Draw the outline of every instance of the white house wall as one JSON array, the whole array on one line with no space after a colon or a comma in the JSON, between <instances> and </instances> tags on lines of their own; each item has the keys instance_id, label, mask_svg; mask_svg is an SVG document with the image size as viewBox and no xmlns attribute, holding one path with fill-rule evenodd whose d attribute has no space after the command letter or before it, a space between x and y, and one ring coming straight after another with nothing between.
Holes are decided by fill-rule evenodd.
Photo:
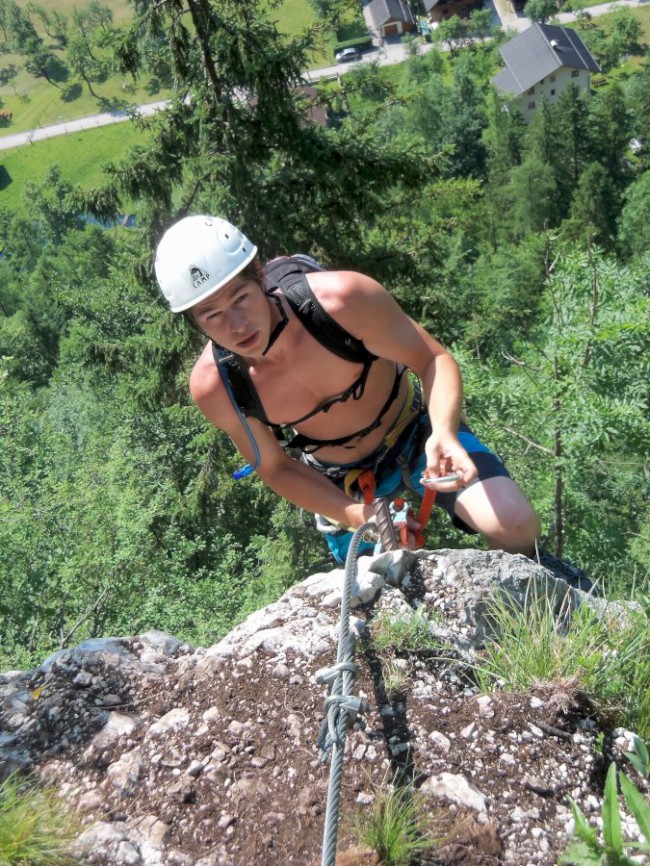
<instances>
[{"instance_id":1,"label":"white house wall","mask_svg":"<svg viewBox=\"0 0 650 866\"><path fill-rule=\"evenodd\" d=\"M576 84L581 92L588 93L589 87L590 71L583 69L572 69L565 67L561 67L557 71L543 79L515 100L525 119L530 119L537 108L541 105L544 98L550 103L555 102L571 83Z\"/></svg>"}]
</instances>

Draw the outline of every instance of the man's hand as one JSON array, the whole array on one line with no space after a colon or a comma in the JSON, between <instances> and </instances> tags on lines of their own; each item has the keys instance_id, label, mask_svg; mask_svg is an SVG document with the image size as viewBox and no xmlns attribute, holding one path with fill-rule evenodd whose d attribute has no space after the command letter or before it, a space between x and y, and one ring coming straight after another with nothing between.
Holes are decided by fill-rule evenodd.
<instances>
[{"instance_id":1,"label":"man's hand","mask_svg":"<svg viewBox=\"0 0 650 866\"><path fill-rule=\"evenodd\" d=\"M428 485L440 492L452 492L463 488L478 476L476 467L456 436L451 434L443 435L438 435L434 432L426 442L427 468L430 478L438 478L454 474L459 476L456 480L447 482L435 481Z\"/></svg>"}]
</instances>

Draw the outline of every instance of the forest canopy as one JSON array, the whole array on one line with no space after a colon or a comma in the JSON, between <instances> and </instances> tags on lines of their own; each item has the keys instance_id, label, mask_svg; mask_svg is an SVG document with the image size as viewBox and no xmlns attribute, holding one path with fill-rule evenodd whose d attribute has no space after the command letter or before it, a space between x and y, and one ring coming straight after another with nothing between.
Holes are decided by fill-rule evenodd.
<instances>
[{"instance_id":1,"label":"forest canopy","mask_svg":"<svg viewBox=\"0 0 650 866\"><path fill-rule=\"evenodd\" d=\"M285 587L329 563L313 523L253 480L236 483L230 473L240 464L228 439L207 424L188 398L187 379L201 342L182 320L169 315L153 279L152 250L165 227L186 213L220 213L241 227L259 245L262 257L297 251L313 254L326 266L363 270L383 282L412 316L451 349L463 367L468 414L477 433L499 451L543 518L545 543L603 581L611 595L625 595L646 581L650 567L650 233L649 64L638 65L589 97L571 86L554 105L542 104L529 125L497 95L489 81L499 65L498 40L449 53L414 51L397 72L369 63L308 94L299 85L316 29L297 39L279 33L262 4L204 0L136 1L133 25L120 28L112 49L125 74L145 75L157 44L177 95L167 110L145 121L150 144L107 166L104 186L87 192L76 187L53 165L43 183L28 185L21 208L0 211L0 579L0 642L5 663L14 667L85 636L160 628L195 642L213 642L246 613L277 597ZM429 548L472 543L437 515L429 528ZM136 227L106 230L82 217L113 220L126 200L138 202ZM327 127L312 119L315 103L328 115Z\"/></svg>"}]
</instances>

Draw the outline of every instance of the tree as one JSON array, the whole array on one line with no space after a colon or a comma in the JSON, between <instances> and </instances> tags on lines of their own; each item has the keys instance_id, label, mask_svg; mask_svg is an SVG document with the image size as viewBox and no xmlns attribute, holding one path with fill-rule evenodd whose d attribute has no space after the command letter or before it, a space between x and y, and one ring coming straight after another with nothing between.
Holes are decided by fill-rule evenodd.
<instances>
[{"instance_id":1,"label":"tree","mask_svg":"<svg viewBox=\"0 0 650 866\"><path fill-rule=\"evenodd\" d=\"M580 31L589 49L599 64L603 72L608 72L615 68L620 62L621 56L624 51L624 38L618 31L614 30L609 33L591 22L587 26L581 25Z\"/></svg>"},{"instance_id":2,"label":"tree","mask_svg":"<svg viewBox=\"0 0 650 866\"><path fill-rule=\"evenodd\" d=\"M36 31L28 15L11 0L5 0L4 13L4 22L11 50L25 57L25 66L28 72L37 77L43 77L51 84L58 86L57 81L64 80L67 72L63 63L44 45L43 41Z\"/></svg>"},{"instance_id":3,"label":"tree","mask_svg":"<svg viewBox=\"0 0 650 866\"><path fill-rule=\"evenodd\" d=\"M521 236L531 232L540 232L552 223L555 211L554 203L556 184L551 167L534 156L528 156L521 165L513 168L510 174L511 179L510 188L513 203L512 214L515 234Z\"/></svg>"},{"instance_id":4,"label":"tree","mask_svg":"<svg viewBox=\"0 0 650 866\"><path fill-rule=\"evenodd\" d=\"M459 49L461 43L465 36L465 28L463 20L458 16L454 15L439 22L438 26L434 32L434 38L437 43L445 44L452 56L455 56Z\"/></svg>"},{"instance_id":5,"label":"tree","mask_svg":"<svg viewBox=\"0 0 650 866\"><path fill-rule=\"evenodd\" d=\"M359 64L348 73L347 80L350 84L350 90L356 93L366 102L371 102L375 103L382 102L391 95L394 89L390 79L386 76L377 61Z\"/></svg>"},{"instance_id":6,"label":"tree","mask_svg":"<svg viewBox=\"0 0 650 866\"><path fill-rule=\"evenodd\" d=\"M616 218L620 210L622 192L629 182L631 175L627 153L632 131L632 119L627 104L624 92L620 86L614 85L591 101L589 117L589 131L591 150L595 157L603 166L611 182L612 198L609 208Z\"/></svg>"},{"instance_id":7,"label":"tree","mask_svg":"<svg viewBox=\"0 0 650 866\"><path fill-rule=\"evenodd\" d=\"M532 21L541 23L545 23L556 15L558 11L558 6L556 0L527 0L526 7L526 15Z\"/></svg>"},{"instance_id":8,"label":"tree","mask_svg":"<svg viewBox=\"0 0 650 866\"><path fill-rule=\"evenodd\" d=\"M406 122L402 121L401 131L406 127L415 130L427 143L432 152L440 151L443 147L445 137L444 133L445 119L450 110L449 99L450 95L449 90L445 83L443 75L434 73L414 89L412 89L408 105Z\"/></svg>"},{"instance_id":9,"label":"tree","mask_svg":"<svg viewBox=\"0 0 650 866\"><path fill-rule=\"evenodd\" d=\"M543 98L523 136L523 152L522 159L533 157L539 160L551 169L555 184L554 210L551 225L557 224L568 214L573 192L576 182L573 175L571 159L567 151L570 144L566 138L566 120L556 106Z\"/></svg>"},{"instance_id":10,"label":"tree","mask_svg":"<svg viewBox=\"0 0 650 866\"><path fill-rule=\"evenodd\" d=\"M472 9L469 15L469 31L482 42L487 39L491 38L494 34L496 27L492 23L492 17L490 9Z\"/></svg>"},{"instance_id":11,"label":"tree","mask_svg":"<svg viewBox=\"0 0 650 866\"><path fill-rule=\"evenodd\" d=\"M40 239L46 244L59 245L68 232L81 227L80 219L70 198L72 190L71 184L63 179L59 164L51 164L47 170L42 180L38 182L32 181L27 182L23 194L23 200L28 207L31 216L38 223Z\"/></svg>"},{"instance_id":12,"label":"tree","mask_svg":"<svg viewBox=\"0 0 650 866\"><path fill-rule=\"evenodd\" d=\"M594 242L603 248L609 250L613 249L616 232L616 214L612 208L612 182L606 170L600 163L595 162L588 165L581 175L572 202L570 217L563 226L571 237L586 239L588 243Z\"/></svg>"},{"instance_id":13,"label":"tree","mask_svg":"<svg viewBox=\"0 0 650 866\"><path fill-rule=\"evenodd\" d=\"M634 17L629 9L625 9L618 11L613 20L614 28L614 32L620 36L623 50L628 53L633 53L639 50L641 40L643 36L643 27L640 21Z\"/></svg>"},{"instance_id":14,"label":"tree","mask_svg":"<svg viewBox=\"0 0 650 866\"><path fill-rule=\"evenodd\" d=\"M501 365L504 357L512 357L518 345L524 341L537 320L544 283L544 262L545 242L543 237L532 236L523 241L512 243L501 243L496 249L484 250L469 269L461 277L459 288L463 301L461 309L468 309L467 314L462 317L464 322L463 342L468 346L479 361L490 359Z\"/></svg>"},{"instance_id":15,"label":"tree","mask_svg":"<svg viewBox=\"0 0 650 866\"><path fill-rule=\"evenodd\" d=\"M66 33L67 29L67 16L57 10L49 10L38 4L32 2L31 7L32 11L37 15L44 29L48 36L56 41L59 49L64 49L67 41Z\"/></svg>"},{"instance_id":16,"label":"tree","mask_svg":"<svg viewBox=\"0 0 650 866\"><path fill-rule=\"evenodd\" d=\"M621 213L619 227L619 241L622 248L628 256L640 257L650 250L650 172L645 172L627 188L624 198L625 203Z\"/></svg>"},{"instance_id":17,"label":"tree","mask_svg":"<svg viewBox=\"0 0 650 866\"><path fill-rule=\"evenodd\" d=\"M86 19L90 27L94 29L100 28L105 35L109 33L113 22L113 14L112 9L99 1L101 0L91 0L86 9Z\"/></svg>"},{"instance_id":18,"label":"tree","mask_svg":"<svg viewBox=\"0 0 650 866\"><path fill-rule=\"evenodd\" d=\"M0 67L0 84L6 85L16 77L18 73L18 68L14 64L10 64L5 67Z\"/></svg>"},{"instance_id":19,"label":"tree","mask_svg":"<svg viewBox=\"0 0 650 866\"><path fill-rule=\"evenodd\" d=\"M42 39L38 35L28 15L12 0L4 0L4 27L10 49L17 54L30 55L40 50L44 50Z\"/></svg>"},{"instance_id":20,"label":"tree","mask_svg":"<svg viewBox=\"0 0 650 866\"><path fill-rule=\"evenodd\" d=\"M75 7L73 10L72 19L75 30L76 41L85 44L86 52L90 56L93 61L97 62L97 58L93 52L94 43L93 24L92 18L87 9L83 10L79 10Z\"/></svg>"},{"instance_id":21,"label":"tree","mask_svg":"<svg viewBox=\"0 0 650 866\"><path fill-rule=\"evenodd\" d=\"M482 133L487 124L485 113L485 97L484 88L475 74L476 58L472 55L466 53L454 64L453 83L450 95L450 114L446 117L445 141L451 145L453 150L452 163L452 170L455 176L470 177L480 177L484 176L486 152L482 142Z\"/></svg>"},{"instance_id":22,"label":"tree","mask_svg":"<svg viewBox=\"0 0 650 866\"><path fill-rule=\"evenodd\" d=\"M522 139L524 130L521 115L508 109L506 101L494 89L489 93L486 109L486 125L482 135L482 141L486 151L486 157L490 182L497 184L503 183L507 178L509 170L520 162L522 149Z\"/></svg>"},{"instance_id":23,"label":"tree","mask_svg":"<svg viewBox=\"0 0 650 866\"><path fill-rule=\"evenodd\" d=\"M529 332L511 357L511 366L501 377L494 362L479 370L467 361L463 364L470 411L479 432L483 423L489 438L509 461L512 470L525 484L545 521L557 555L569 555L588 567L591 574L609 579L613 573L632 584L631 543L644 521L650 487L644 468L650 448L650 415L648 411L650 372L650 300L644 288L646 262L631 270L592 248L584 251L574 248L557 267L550 270L541 299L543 316L533 334ZM551 249L547 261L554 260Z\"/></svg>"},{"instance_id":24,"label":"tree","mask_svg":"<svg viewBox=\"0 0 650 866\"><path fill-rule=\"evenodd\" d=\"M489 93L486 109L487 125L482 134L482 142L486 152L487 182L485 186L485 196L487 219L486 223L489 227L489 238L492 249L496 248L502 236L511 236L511 228L503 216L509 212L509 194L508 185L512 168L520 164L524 125L521 113L508 109L504 101L493 88Z\"/></svg>"},{"instance_id":25,"label":"tree","mask_svg":"<svg viewBox=\"0 0 650 866\"><path fill-rule=\"evenodd\" d=\"M637 155L642 170L646 170L650 165L650 63L646 62L630 78L627 83L626 98L631 114L631 131L640 146Z\"/></svg>"},{"instance_id":26,"label":"tree","mask_svg":"<svg viewBox=\"0 0 650 866\"><path fill-rule=\"evenodd\" d=\"M586 95L580 91L577 85L571 83L559 97L554 107L558 133L562 144L561 152L555 158L563 158L568 168L568 178L571 192L575 189L582 171L592 157L590 131L590 106Z\"/></svg>"},{"instance_id":27,"label":"tree","mask_svg":"<svg viewBox=\"0 0 650 866\"><path fill-rule=\"evenodd\" d=\"M91 85L104 79L105 73L103 64L98 61L89 48L87 40L81 34L76 34L68 40L66 55L72 71L84 81L91 95L95 98L100 98Z\"/></svg>"}]
</instances>

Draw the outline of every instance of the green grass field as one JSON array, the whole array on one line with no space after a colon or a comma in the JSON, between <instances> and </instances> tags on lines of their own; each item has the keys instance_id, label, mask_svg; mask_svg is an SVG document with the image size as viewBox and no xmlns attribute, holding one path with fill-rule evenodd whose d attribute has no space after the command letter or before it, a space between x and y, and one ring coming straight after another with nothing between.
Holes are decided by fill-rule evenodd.
<instances>
[{"instance_id":1,"label":"green grass field","mask_svg":"<svg viewBox=\"0 0 650 866\"><path fill-rule=\"evenodd\" d=\"M171 92L151 88L145 78L134 86L130 78L116 74L102 83L93 84L93 89L102 99L93 98L84 82L80 82L74 99L65 102L63 98L63 89L28 74L23 68L24 60L19 56L3 53L0 65L4 67L14 64L20 71L9 84L0 85L0 109L13 113L12 120L8 126L0 128L0 137L106 111L112 100L123 100L131 104L141 104L167 98ZM271 18L276 21L280 30L288 35L297 35L315 22L315 13L307 0L284 0L281 6L269 13ZM112 9L116 25L128 21L132 13L128 0L103 0ZM40 4L47 10L55 9L69 16L75 6L81 9L86 5L75 0L45 0ZM332 42L311 57L310 68L317 68L333 63ZM49 39L39 26L40 22L34 17L35 26L49 44ZM54 51L62 60L66 59L63 53ZM20 0L19 5L26 6L25 0Z\"/></svg>"},{"instance_id":2,"label":"green grass field","mask_svg":"<svg viewBox=\"0 0 650 866\"><path fill-rule=\"evenodd\" d=\"M0 205L14 211L20 204L26 181L40 182L44 177L48 166L55 163L60 165L63 178L86 189L90 189L103 183L107 179L101 168L109 162L117 162L131 147L146 140L143 133L127 121L114 125L49 139L9 150L0 153L0 163L5 168L0 179L3 185L0 189Z\"/></svg>"},{"instance_id":3,"label":"green grass field","mask_svg":"<svg viewBox=\"0 0 650 866\"><path fill-rule=\"evenodd\" d=\"M86 3L78 0L39 0L38 5L42 7L48 12L57 11L67 16L71 15L74 8L83 9ZM119 23L126 20L130 19L132 15L132 7L129 0L100 0L104 5L110 8L113 14L115 23ZM16 0L18 6L24 8L29 5L29 0Z\"/></svg>"},{"instance_id":4,"label":"green grass field","mask_svg":"<svg viewBox=\"0 0 650 866\"><path fill-rule=\"evenodd\" d=\"M607 73L607 79L612 82L626 79L645 63L648 57L648 49L650 45L650 6L629 9L625 7L615 12L594 18L593 22L607 34L611 33L616 18L622 14L632 16L640 22L642 29L640 40L642 51L637 54L631 55L615 69Z\"/></svg>"},{"instance_id":5,"label":"green grass field","mask_svg":"<svg viewBox=\"0 0 650 866\"><path fill-rule=\"evenodd\" d=\"M563 3L560 9L561 12L574 12L589 7L607 4L612 2L612 0L567 0L567 2Z\"/></svg>"},{"instance_id":6,"label":"green grass field","mask_svg":"<svg viewBox=\"0 0 650 866\"><path fill-rule=\"evenodd\" d=\"M61 97L61 91L45 81L35 80L22 71L10 86L0 87L0 98L3 110L13 112L12 124L0 129L0 136L3 136L64 122L76 118L94 115L108 110L111 100L120 100L130 104L142 104L168 98L171 92L159 90L152 92L145 86L127 90L122 88L123 78L114 78L93 87L104 99L105 103L92 97L85 85L79 88L80 95L71 102L64 102Z\"/></svg>"}]
</instances>

